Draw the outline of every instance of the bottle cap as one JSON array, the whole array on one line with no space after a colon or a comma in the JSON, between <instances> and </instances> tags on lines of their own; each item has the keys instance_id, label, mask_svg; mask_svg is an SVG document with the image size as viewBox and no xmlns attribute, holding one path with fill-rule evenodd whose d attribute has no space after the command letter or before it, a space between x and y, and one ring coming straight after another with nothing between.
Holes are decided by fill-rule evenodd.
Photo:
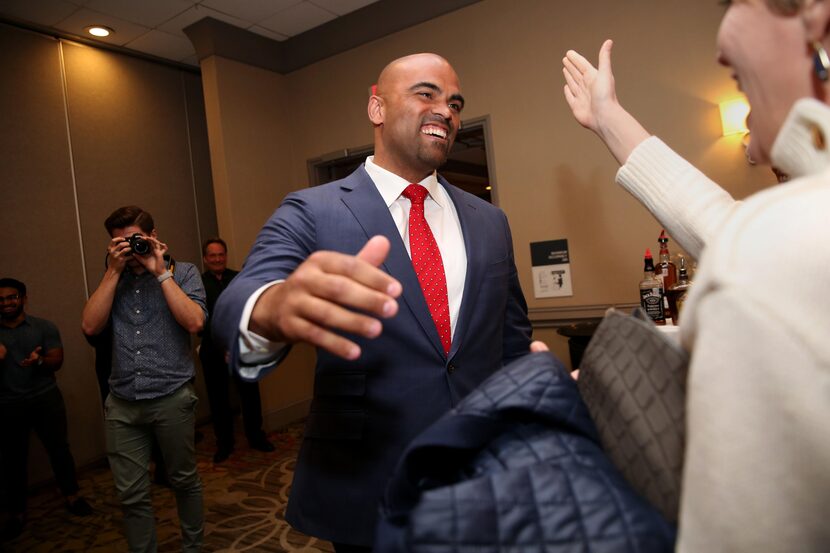
<instances>
[{"instance_id":1,"label":"bottle cap","mask_svg":"<svg viewBox=\"0 0 830 553\"><path fill-rule=\"evenodd\" d=\"M652 255L649 248L647 248L644 256L647 259L651 259L652 257Z\"/></svg>"},{"instance_id":2,"label":"bottle cap","mask_svg":"<svg viewBox=\"0 0 830 553\"><path fill-rule=\"evenodd\" d=\"M658 238L658 242L662 243L666 243L668 242L668 238L665 233L665 229L661 229L661 232L659 237Z\"/></svg>"}]
</instances>

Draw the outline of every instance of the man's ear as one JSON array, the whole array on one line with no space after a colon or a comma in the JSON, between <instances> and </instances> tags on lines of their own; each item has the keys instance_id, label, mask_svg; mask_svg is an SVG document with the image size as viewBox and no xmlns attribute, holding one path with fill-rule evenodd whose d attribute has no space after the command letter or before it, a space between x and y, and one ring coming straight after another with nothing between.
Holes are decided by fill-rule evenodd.
<instances>
[{"instance_id":1,"label":"man's ear","mask_svg":"<svg viewBox=\"0 0 830 553\"><path fill-rule=\"evenodd\" d=\"M385 108L383 99L376 95L372 95L369 99L367 109L369 120L375 125L383 125Z\"/></svg>"},{"instance_id":2,"label":"man's ear","mask_svg":"<svg viewBox=\"0 0 830 553\"><path fill-rule=\"evenodd\" d=\"M808 41L825 43L830 33L830 1L822 0L805 0L801 13L801 17L804 24Z\"/></svg>"}]
</instances>

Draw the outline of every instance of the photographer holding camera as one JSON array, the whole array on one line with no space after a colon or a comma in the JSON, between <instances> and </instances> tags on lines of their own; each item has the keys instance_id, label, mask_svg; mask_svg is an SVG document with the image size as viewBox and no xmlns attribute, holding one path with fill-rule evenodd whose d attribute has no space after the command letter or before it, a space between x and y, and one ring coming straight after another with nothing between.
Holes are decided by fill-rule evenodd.
<instances>
[{"instance_id":1,"label":"photographer holding camera","mask_svg":"<svg viewBox=\"0 0 830 553\"><path fill-rule=\"evenodd\" d=\"M193 386L195 371L190 349L190 334L201 331L206 318L205 293L198 269L190 263L175 263L167 254L167 245L158 240L152 216L138 206L127 206L118 209L107 218L105 226L111 238L107 251L106 270L99 285L84 307L81 327L87 336L96 336L111 327L112 343L112 371L109 381L110 393L105 402L105 417L107 452L115 484L124 513L125 532L130 551L156 551L156 533L151 501L149 467L153 439L157 440L166 464L171 485L175 493L183 542L183 552L200 551L203 539L203 512L201 483L197 472L194 439L197 398Z\"/></svg>"}]
</instances>

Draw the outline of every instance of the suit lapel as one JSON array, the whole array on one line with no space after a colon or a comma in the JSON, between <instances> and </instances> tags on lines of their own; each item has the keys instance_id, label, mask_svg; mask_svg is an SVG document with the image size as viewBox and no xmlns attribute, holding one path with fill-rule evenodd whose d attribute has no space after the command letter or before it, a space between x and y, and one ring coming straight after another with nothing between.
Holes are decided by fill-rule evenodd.
<instances>
[{"instance_id":1,"label":"suit lapel","mask_svg":"<svg viewBox=\"0 0 830 553\"><path fill-rule=\"evenodd\" d=\"M463 295L449 357L451 358L460 348L464 339L464 334L474 314L476 301L485 267L485 244L474 238L483 234L477 230L486 222L481 220L479 211L460 190L450 185L442 176L439 180L446 190L454 203L462 231L467 257L467 265Z\"/></svg>"},{"instance_id":2,"label":"suit lapel","mask_svg":"<svg viewBox=\"0 0 830 553\"><path fill-rule=\"evenodd\" d=\"M341 184L341 188L349 192L342 196L342 200L355 217L365 232L367 239L376 235L382 235L388 238L391 244L390 252L382 267L392 276L401 282L403 289L401 298L428 337L433 346L439 354L444 355L439 336L424 297L410 258L389 210L371 179L362 166Z\"/></svg>"}]
</instances>

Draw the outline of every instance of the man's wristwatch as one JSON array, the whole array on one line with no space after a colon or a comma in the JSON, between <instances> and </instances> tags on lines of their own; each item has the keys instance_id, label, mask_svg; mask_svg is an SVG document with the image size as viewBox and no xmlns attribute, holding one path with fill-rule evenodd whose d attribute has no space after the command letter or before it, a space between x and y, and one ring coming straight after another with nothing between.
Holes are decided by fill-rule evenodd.
<instances>
[{"instance_id":1,"label":"man's wristwatch","mask_svg":"<svg viewBox=\"0 0 830 553\"><path fill-rule=\"evenodd\" d=\"M173 276L173 273L168 269L163 273L157 276L157 280L160 284L162 283Z\"/></svg>"}]
</instances>

